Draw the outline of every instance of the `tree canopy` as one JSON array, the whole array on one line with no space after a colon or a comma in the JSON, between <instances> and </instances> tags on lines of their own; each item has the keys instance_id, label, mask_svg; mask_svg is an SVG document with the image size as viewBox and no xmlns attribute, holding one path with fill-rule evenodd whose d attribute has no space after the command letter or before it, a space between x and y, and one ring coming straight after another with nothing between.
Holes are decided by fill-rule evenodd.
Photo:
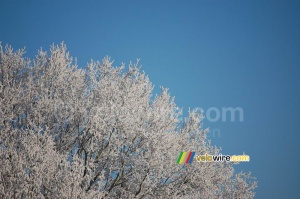
<instances>
[{"instance_id":1,"label":"tree canopy","mask_svg":"<svg viewBox=\"0 0 300 199\"><path fill-rule=\"evenodd\" d=\"M235 173L231 162L180 165L175 163L180 151L195 151L201 154L218 154L220 149L211 145L210 141L206 139L207 130L203 129L201 122L202 115L196 111L190 111L188 119L184 121L179 120L182 109L177 107L168 90L162 87L160 94L153 96L153 85L137 63L131 63L127 70L124 64L116 68L108 56L101 61L90 61L85 68L79 68L67 51L64 43L58 46L52 46L49 53L40 50L33 60L24 57L24 49L14 51L9 45L0 50L0 198L231 198L253 198L256 185L249 173Z\"/></svg>"}]
</instances>

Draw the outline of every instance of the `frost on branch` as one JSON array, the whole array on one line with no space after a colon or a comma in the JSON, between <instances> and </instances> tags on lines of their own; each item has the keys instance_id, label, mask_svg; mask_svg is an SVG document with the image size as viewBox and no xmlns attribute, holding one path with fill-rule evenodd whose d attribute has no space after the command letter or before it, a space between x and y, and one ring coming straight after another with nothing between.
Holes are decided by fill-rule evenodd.
<instances>
[{"instance_id":1,"label":"frost on branch","mask_svg":"<svg viewBox=\"0 0 300 199\"><path fill-rule=\"evenodd\" d=\"M226 163L176 165L176 160L180 151L195 151L201 154L218 154L219 149L210 145L206 138L206 130L203 130L200 122L202 115L194 111L189 111L189 120L182 122L178 121L181 111L174 102L167 89L163 87L160 95L152 96L153 86L144 72L139 71L138 63L130 65L127 71L124 65L115 68L107 56L101 61L91 61L84 70L79 68L67 51L65 44L58 46L52 46L49 53L40 50L33 61L23 57L24 50L14 51L8 46L0 51L0 198L163 198L253 198L256 185L249 174L242 173L234 174L232 164Z\"/></svg>"}]
</instances>

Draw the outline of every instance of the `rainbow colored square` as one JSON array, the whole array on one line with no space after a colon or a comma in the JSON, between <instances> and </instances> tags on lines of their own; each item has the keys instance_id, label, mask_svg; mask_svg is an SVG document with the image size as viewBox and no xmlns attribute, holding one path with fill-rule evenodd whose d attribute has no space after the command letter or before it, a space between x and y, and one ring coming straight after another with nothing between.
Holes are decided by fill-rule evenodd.
<instances>
[{"instance_id":1,"label":"rainbow colored square","mask_svg":"<svg viewBox=\"0 0 300 199\"><path fill-rule=\"evenodd\" d=\"M183 164L183 163L187 164L191 164L193 161L194 157L196 153L197 152L193 152L191 151L189 152L180 152L180 154L179 155L176 163L179 164Z\"/></svg>"}]
</instances>

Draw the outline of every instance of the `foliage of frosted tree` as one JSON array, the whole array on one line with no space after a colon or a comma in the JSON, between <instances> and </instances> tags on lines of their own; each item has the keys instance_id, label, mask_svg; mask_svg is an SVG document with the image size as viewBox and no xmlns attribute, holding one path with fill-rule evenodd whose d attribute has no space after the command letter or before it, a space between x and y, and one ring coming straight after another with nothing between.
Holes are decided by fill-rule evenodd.
<instances>
[{"instance_id":1,"label":"foliage of frosted tree","mask_svg":"<svg viewBox=\"0 0 300 199\"><path fill-rule=\"evenodd\" d=\"M161 94L152 97L153 86L146 75L140 71L138 64L131 64L126 71L124 65L114 68L108 56L100 62L91 61L85 69L79 69L66 50L66 46L62 44L58 46L52 46L49 54L41 50L33 61L23 57L24 50L13 51L10 46L0 50L0 198L253 198L256 183L249 174L241 173L235 174L231 163L195 163L188 165L177 165L176 160L180 151L195 151L199 154L218 154L220 149L212 146L206 139L206 132L200 124L202 115L195 111L189 111L189 119L183 122L179 121L181 110L175 104L167 89L162 88Z\"/></svg>"}]
</instances>

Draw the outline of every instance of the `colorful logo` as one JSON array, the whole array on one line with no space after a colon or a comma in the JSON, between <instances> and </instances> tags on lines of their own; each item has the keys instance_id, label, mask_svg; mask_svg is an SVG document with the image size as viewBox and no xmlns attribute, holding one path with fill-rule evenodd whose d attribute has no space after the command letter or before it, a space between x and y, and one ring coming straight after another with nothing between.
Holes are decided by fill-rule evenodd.
<instances>
[{"instance_id":1,"label":"colorful logo","mask_svg":"<svg viewBox=\"0 0 300 199\"><path fill-rule=\"evenodd\" d=\"M179 164L183 164L183 163L187 164L191 164L193 161L194 157L196 153L194 152L180 152L180 154L179 155L176 163Z\"/></svg>"}]
</instances>

